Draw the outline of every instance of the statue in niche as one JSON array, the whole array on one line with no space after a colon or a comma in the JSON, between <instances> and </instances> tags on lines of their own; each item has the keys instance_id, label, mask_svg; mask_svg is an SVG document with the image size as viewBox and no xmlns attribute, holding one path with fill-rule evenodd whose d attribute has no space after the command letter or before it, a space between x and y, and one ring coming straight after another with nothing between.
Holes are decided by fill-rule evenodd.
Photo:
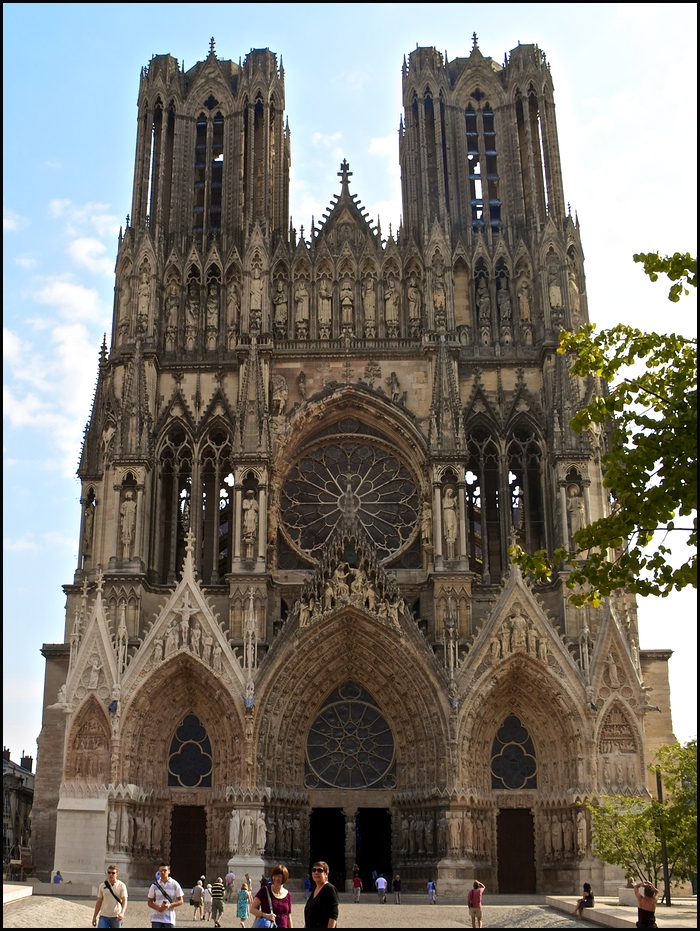
<instances>
[{"instance_id":1,"label":"statue in niche","mask_svg":"<svg viewBox=\"0 0 700 931\"><path fill-rule=\"evenodd\" d=\"M385 290L385 315L387 330L387 335L391 338L396 338L399 333L399 294L398 285L394 276L390 273Z\"/></svg>"},{"instance_id":2,"label":"statue in niche","mask_svg":"<svg viewBox=\"0 0 700 931\"><path fill-rule=\"evenodd\" d=\"M544 815L543 834L545 861L551 861L552 857L552 841L551 826L547 814Z\"/></svg>"},{"instance_id":3,"label":"statue in niche","mask_svg":"<svg viewBox=\"0 0 700 931\"><path fill-rule=\"evenodd\" d=\"M548 651L549 641L547 637L542 637L539 642L538 647L538 658L545 663L549 662L548 661Z\"/></svg>"},{"instance_id":4,"label":"statue in niche","mask_svg":"<svg viewBox=\"0 0 700 931\"><path fill-rule=\"evenodd\" d=\"M99 684L99 676L102 665L98 656L92 656L90 663L90 672L88 684L88 689L97 689Z\"/></svg>"},{"instance_id":5,"label":"statue in niche","mask_svg":"<svg viewBox=\"0 0 700 931\"><path fill-rule=\"evenodd\" d=\"M615 781L618 792L622 789L625 783L624 768L621 760L618 758L615 762Z\"/></svg>"},{"instance_id":6,"label":"statue in niche","mask_svg":"<svg viewBox=\"0 0 700 931\"><path fill-rule=\"evenodd\" d=\"M405 855L408 851L409 831L409 823L406 817L404 815L401 825L401 853Z\"/></svg>"},{"instance_id":7,"label":"statue in niche","mask_svg":"<svg viewBox=\"0 0 700 931\"><path fill-rule=\"evenodd\" d=\"M196 620L191 628L190 637L190 648L193 653L198 656L200 655L201 629L198 622Z\"/></svg>"},{"instance_id":8,"label":"statue in niche","mask_svg":"<svg viewBox=\"0 0 700 931\"><path fill-rule=\"evenodd\" d=\"M423 548L426 549L432 546L432 509L429 500L424 500L422 505L421 524L421 539Z\"/></svg>"},{"instance_id":9,"label":"statue in niche","mask_svg":"<svg viewBox=\"0 0 700 931\"><path fill-rule=\"evenodd\" d=\"M216 348L218 332L219 320L220 293L219 284L216 280L211 280L208 289L206 307L207 345L208 349L212 350Z\"/></svg>"},{"instance_id":10,"label":"statue in niche","mask_svg":"<svg viewBox=\"0 0 700 931\"><path fill-rule=\"evenodd\" d=\"M516 603L514 607L514 615L511 620L512 640L512 649L514 652L520 650L525 649L526 645L527 623L525 619L522 615L520 605Z\"/></svg>"},{"instance_id":11,"label":"statue in niche","mask_svg":"<svg viewBox=\"0 0 700 931\"><path fill-rule=\"evenodd\" d=\"M131 295L131 283L128 275L125 275L121 282L118 305L119 309L119 319L118 328L120 335L124 338L128 332L129 326Z\"/></svg>"},{"instance_id":12,"label":"statue in niche","mask_svg":"<svg viewBox=\"0 0 700 931\"><path fill-rule=\"evenodd\" d=\"M500 657L501 653L501 644L500 640L495 636L491 643L491 656L493 662L497 661Z\"/></svg>"},{"instance_id":13,"label":"statue in niche","mask_svg":"<svg viewBox=\"0 0 700 931\"><path fill-rule=\"evenodd\" d=\"M222 673L222 649L218 643L214 643L212 650L212 659L211 664L212 668L215 673Z\"/></svg>"},{"instance_id":14,"label":"statue in niche","mask_svg":"<svg viewBox=\"0 0 700 931\"><path fill-rule=\"evenodd\" d=\"M618 673L618 668L612 653L608 653L606 661L606 670L608 683L610 687L616 689L621 687L621 684Z\"/></svg>"},{"instance_id":15,"label":"statue in niche","mask_svg":"<svg viewBox=\"0 0 700 931\"><path fill-rule=\"evenodd\" d=\"M345 850L346 854L354 854L356 841L356 828L354 819L350 818L346 819L345 832Z\"/></svg>"},{"instance_id":16,"label":"statue in niche","mask_svg":"<svg viewBox=\"0 0 700 931\"><path fill-rule=\"evenodd\" d=\"M446 547L446 557L449 561L455 559L455 548L458 532L457 501L454 490L449 486L445 491L443 498L442 510L444 535Z\"/></svg>"},{"instance_id":17,"label":"statue in niche","mask_svg":"<svg viewBox=\"0 0 700 931\"><path fill-rule=\"evenodd\" d=\"M154 643L153 660L152 658L153 666L157 666L163 659L164 644L162 639L156 639Z\"/></svg>"},{"instance_id":18,"label":"statue in niche","mask_svg":"<svg viewBox=\"0 0 700 931\"><path fill-rule=\"evenodd\" d=\"M211 664L211 654L213 643L213 637L208 632L204 632L202 640L203 644L202 649L202 659L209 667Z\"/></svg>"},{"instance_id":19,"label":"statue in niche","mask_svg":"<svg viewBox=\"0 0 700 931\"><path fill-rule=\"evenodd\" d=\"M301 371L298 376L297 380L299 393L300 398L302 402L306 401L306 376L305 372Z\"/></svg>"},{"instance_id":20,"label":"statue in niche","mask_svg":"<svg viewBox=\"0 0 700 931\"><path fill-rule=\"evenodd\" d=\"M186 324L185 328L186 346L187 350L192 351L195 347L195 343L198 330L199 308L199 295L198 282L194 278L189 281L188 288L186 306Z\"/></svg>"},{"instance_id":21,"label":"statue in niche","mask_svg":"<svg viewBox=\"0 0 700 931\"><path fill-rule=\"evenodd\" d=\"M606 787L610 787L612 783L612 772L609 758L605 756L603 767L603 783Z\"/></svg>"},{"instance_id":22,"label":"statue in niche","mask_svg":"<svg viewBox=\"0 0 700 931\"><path fill-rule=\"evenodd\" d=\"M324 275L319 284L318 301L318 313L319 335L321 339L329 339L331 334L332 314L332 294L329 281Z\"/></svg>"},{"instance_id":23,"label":"statue in niche","mask_svg":"<svg viewBox=\"0 0 700 931\"><path fill-rule=\"evenodd\" d=\"M365 279L362 286L362 295L365 337L373 339L376 338L376 296L373 276L370 273Z\"/></svg>"},{"instance_id":24,"label":"statue in niche","mask_svg":"<svg viewBox=\"0 0 700 931\"><path fill-rule=\"evenodd\" d=\"M286 381L282 375L278 374L273 374L271 380L271 392L272 396L271 405L271 413L273 417L282 416L286 406L288 395L288 389Z\"/></svg>"},{"instance_id":25,"label":"statue in niche","mask_svg":"<svg viewBox=\"0 0 700 931\"><path fill-rule=\"evenodd\" d=\"M164 654L166 658L177 652L179 639L177 622L174 618L170 624L165 635Z\"/></svg>"},{"instance_id":26,"label":"statue in niche","mask_svg":"<svg viewBox=\"0 0 700 931\"><path fill-rule=\"evenodd\" d=\"M519 315L521 324L531 323L531 291L529 279L526 271L522 270L519 276L517 288L517 292Z\"/></svg>"},{"instance_id":27,"label":"statue in niche","mask_svg":"<svg viewBox=\"0 0 700 931\"><path fill-rule=\"evenodd\" d=\"M385 380L385 382L389 388L390 397L393 402L399 403L401 397L400 384L396 372L392 371L389 378Z\"/></svg>"},{"instance_id":28,"label":"statue in niche","mask_svg":"<svg viewBox=\"0 0 700 931\"><path fill-rule=\"evenodd\" d=\"M563 839L564 851L567 858L570 858L574 852L574 828L571 818L566 814L563 818Z\"/></svg>"},{"instance_id":29,"label":"statue in niche","mask_svg":"<svg viewBox=\"0 0 700 931\"><path fill-rule=\"evenodd\" d=\"M285 338L287 331L287 324L288 304L286 287L284 280L277 280L276 290L272 300L274 307L274 327L275 335L280 338Z\"/></svg>"},{"instance_id":30,"label":"statue in niche","mask_svg":"<svg viewBox=\"0 0 700 931\"><path fill-rule=\"evenodd\" d=\"M88 555L91 553L94 522L95 505L91 500L84 509L83 520L83 537L82 541L83 549L83 555Z\"/></svg>"},{"instance_id":31,"label":"statue in niche","mask_svg":"<svg viewBox=\"0 0 700 931\"><path fill-rule=\"evenodd\" d=\"M262 322L263 282L261 276L260 268L257 264L253 270L253 276L250 282L250 328L251 332L259 332Z\"/></svg>"},{"instance_id":32,"label":"statue in niche","mask_svg":"<svg viewBox=\"0 0 700 931\"><path fill-rule=\"evenodd\" d=\"M461 825L459 816L455 814L452 814L448 823L449 842L450 852L451 856L459 856L461 852Z\"/></svg>"},{"instance_id":33,"label":"statue in niche","mask_svg":"<svg viewBox=\"0 0 700 931\"><path fill-rule=\"evenodd\" d=\"M111 809L108 816L108 848L113 851L116 847L116 840L118 820L118 813L115 809Z\"/></svg>"},{"instance_id":34,"label":"statue in niche","mask_svg":"<svg viewBox=\"0 0 700 931\"><path fill-rule=\"evenodd\" d=\"M577 327L580 322L580 317L581 307L580 294L577 282L575 269L571 265L568 270L568 280L569 300L571 312L572 323Z\"/></svg>"},{"instance_id":35,"label":"statue in niche","mask_svg":"<svg viewBox=\"0 0 700 931\"><path fill-rule=\"evenodd\" d=\"M246 811L241 820L241 847L244 855L250 854L253 843L253 821L250 812Z\"/></svg>"},{"instance_id":36,"label":"statue in niche","mask_svg":"<svg viewBox=\"0 0 700 931\"><path fill-rule=\"evenodd\" d=\"M437 833L438 855L442 855L446 852L447 836L447 820L443 812L438 822Z\"/></svg>"},{"instance_id":37,"label":"statue in niche","mask_svg":"<svg viewBox=\"0 0 700 931\"><path fill-rule=\"evenodd\" d=\"M253 490L249 489L244 500L242 505L243 513L243 541L246 548L246 558L250 559L254 558L254 546L257 535L259 506Z\"/></svg>"},{"instance_id":38,"label":"statue in niche","mask_svg":"<svg viewBox=\"0 0 700 931\"><path fill-rule=\"evenodd\" d=\"M417 282L416 274L411 274L407 291L409 326L413 337L419 335L422 310L422 294Z\"/></svg>"},{"instance_id":39,"label":"statue in niche","mask_svg":"<svg viewBox=\"0 0 700 931\"><path fill-rule=\"evenodd\" d=\"M347 582L347 565L344 563L339 563L333 574L333 583L334 593L336 601L349 597L349 588Z\"/></svg>"},{"instance_id":40,"label":"statue in niche","mask_svg":"<svg viewBox=\"0 0 700 931\"><path fill-rule=\"evenodd\" d=\"M634 787L636 784L636 768L635 759L631 756L627 764L627 785L630 787Z\"/></svg>"},{"instance_id":41,"label":"statue in niche","mask_svg":"<svg viewBox=\"0 0 700 931\"><path fill-rule=\"evenodd\" d=\"M527 631L527 652L532 655L536 655L537 651L537 641L536 632L534 628L530 626Z\"/></svg>"},{"instance_id":42,"label":"statue in niche","mask_svg":"<svg viewBox=\"0 0 700 931\"><path fill-rule=\"evenodd\" d=\"M499 316L501 324L510 326L512 318L511 298L509 289L507 279L503 278L501 280L497 295L497 299L499 311Z\"/></svg>"},{"instance_id":43,"label":"statue in niche","mask_svg":"<svg viewBox=\"0 0 700 931\"><path fill-rule=\"evenodd\" d=\"M433 278L432 290L435 319L435 325L438 330L446 325L446 315L445 311L446 297L446 293L444 281L444 267L442 259L439 255L436 255L432 262Z\"/></svg>"},{"instance_id":44,"label":"statue in niche","mask_svg":"<svg viewBox=\"0 0 700 931\"><path fill-rule=\"evenodd\" d=\"M569 520L570 532L572 541L576 533L586 527L585 504L581 492L580 486L575 482L567 486L567 509Z\"/></svg>"},{"instance_id":45,"label":"statue in niche","mask_svg":"<svg viewBox=\"0 0 700 931\"><path fill-rule=\"evenodd\" d=\"M505 656L510 653L510 630L504 621L501 630L500 634L501 648L502 654L505 658Z\"/></svg>"},{"instance_id":46,"label":"statue in niche","mask_svg":"<svg viewBox=\"0 0 700 931\"><path fill-rule=\"evenodd\" d=\"M137 505L133 498L133 492L128 488L125 494L125 499L120 508L120 518L121 540L123 548L123 558L127 560L131 558L131 549L133 542L136 523L136 513Z\"/></svg>"},{"instance_id":47,"label":"statue in niche","mask_svg":"<svg viewBox=\"0 0 700 931\"><path fill-rule=\"evenodd\" d=\"M476 301L478 320L482 345L489 345L491 340L491 302L487 280L483 277L480 278L477 286Z\"/></svg>"},{"instance_id":48,"label":"statue in niche","mask_svg":"<svg viewBox=\"0 0 700 931\"><path fill-rule=\"evenodd\" d=\"M172 351L176 348L177 332L180 298L180 288L176 279L171 279L166 288L165 307L165 325L166 348L168 351Z\"/></svg>"},{"instance_id":49,"label":"statue in niche","mask_svg":"<svg viewBox=\"0 0 700 931\"><path fill-rule=\"evenodd\" d=\"M577 849L580 856L585 856L587 848L587 830L586 817L584 811L580 809L577 813L576 818L576 835Z\"/></svg>"},{"instance_id":50,"label":"statue in niche","mask_svg":"<svg viewBox=\"0 0 700 931\"><path fill-rule=\"evenodd\" d=\"M295 334L296 338L304 339L307 338L309 329L309 293L307 289L305 280L302 277L297 283L294 296L295 300Z\"/></svg>"},{"instance_id":51,"label":"statue in niche","mask_svg":"<svg viewBox=\"0 0 700 931\"><path fill-rule=\"evenodd\" d=\"M550 307L553 311L563 309L563 302L561 289L558 272L554 265L550 265L548 272L548 294Z\"/></svg>"},{"instance_id":52,"label":"statue in niche","mask_svg":"<svg viewBox=\"0 0 700 931\"><path fill-rule=\"evenodd\" d=\"M341 315L341 323L344 330L352 331L354 323L354 295L350 279L346 276L343 280L340 293Z\"/></svg>"},{"instance_id":53,"label":"statue in niche","mask_svg":"<svg viewBox=\"0 0 700 931\"><path fill-rule=\"evenodd\" d=\"M141 333L145 332L147 328L150 310L150 301L151 293L150 272L148 266L144 265L141 270L139 280L138 288L137 311L137 330Z\"/></svg>"},{"instance_id":54,"label":"statue in niche","mask_svg":"<svg viewBox=\"0 0 700 931\"><path fill-rule=\"evenodd\" d=\"M240 817L237 809L234 809L231 817L229 829L229 846L230 852L233 856L237 855L239 851L240 829Z\"/></svg>"},{"instance_id":55,"label":"statue in niche","mask_svg":"<svg viewBox=\"0 0 700 931\"><path fill-rule=\"evenodd\" d=\"M555 860L561 859L563 846L562 827L558 812L554 812L552 816L552 842L553 856Z\"/></svg>"},{"instance_id":56,"label":"statue in niche","mask_svg":"<svg viewBox=\"0 0 700 931\"><path fill-rule=\"evenodd\" d=\"M263 855L265 849L267 829L264 816L261 811L257 816L255 830L255 838L256 840L255 845L259 855Z\"/></svg>"},{"instance_id":57,"label":"statue in niche","mask_svg":"<svg viewBox=\"0 0 700 931\"><path fill-rule=\"evenodd\" d=\"M232 279L229 283L227 291L227 334L228 348L231 349L235 348L237 338L240 309L240 303L237 285Z\"/></svg>"}]
</instances>

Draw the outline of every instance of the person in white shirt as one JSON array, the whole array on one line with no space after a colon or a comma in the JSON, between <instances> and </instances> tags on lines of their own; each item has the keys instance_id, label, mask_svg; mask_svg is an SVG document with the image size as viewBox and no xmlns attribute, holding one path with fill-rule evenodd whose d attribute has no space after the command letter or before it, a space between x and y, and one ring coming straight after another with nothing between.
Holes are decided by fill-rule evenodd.
<instances>
[{"instance_id":1,"label":"person in white shirt","mask_svg":"<svg viewBox=\"0 0 700 931\"><path fill-rule=\"evenodd\" d=\"M159 868L160 880L153 883L150 887L148 897L148 904L153 910L151 917L151 928L173 928L176 923L176 916L175 909L184 904L183 890L178 882L170 877L170 866L162 863Z\"/></svg>"},{"instance_id":2,"label":"person in white shirt","mask_svg":"<svg viewBox=\"0 0 700 931\"><path fill-rule=\"evenodd\" d=\"M379 903L386 903L386 899L387 881L383 876L383 874L379 874L375 884L378 893Z\"/></svg>"}]
</instances>

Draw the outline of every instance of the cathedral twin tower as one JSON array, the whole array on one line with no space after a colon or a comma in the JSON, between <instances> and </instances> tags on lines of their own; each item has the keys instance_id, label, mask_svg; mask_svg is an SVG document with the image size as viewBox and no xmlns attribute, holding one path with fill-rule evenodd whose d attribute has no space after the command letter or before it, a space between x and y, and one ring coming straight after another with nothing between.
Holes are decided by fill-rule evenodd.
<instances>
[{"instance_id":1,"label":"cathedral twin tower","mask_svg":"<svg viewBox=\"0 0 700 931\"><path fill-rule=\"evenodd\" d=\"M290 133L284 119L284 69L268 49L251 50L242 65L210 55L186 72L170 55L155 56L141 74L133 203L119 246L110 351L104 345L79 467L82 515L79 561L68 598L64 643L43 645L48 668L33 821L38 868L87 881L115 861L132 880L150 878L154 858L166 857L179 880L282 860L300 877L313 857L327 860L341 885L353 867L399 871L408 882L438 876L446 891L475 874L500 891L572 890L604 872L591 853L585 800L600 791L644 792L646 754L671 733L670 712L646 734L643 679L665 681L667 654L639 651L634 600L625 594L577 612L567 603L564 572L535 592L509 562L509 544L553 550L610 507L600 471L605 436L573 434L567 421L602 385L570 378L565 358L557 355L558 333L588 321L579 227L565 209L550 70L537 46L517 46L501 65L482 55L475 41L470 56L449 62L433 48L416 48L403 66L404 111L399 136L404 221L385 239L351 190L349 165L340 165L340 187L319 224L298 236L289 219Z\"/></svg>"}]
</instances>

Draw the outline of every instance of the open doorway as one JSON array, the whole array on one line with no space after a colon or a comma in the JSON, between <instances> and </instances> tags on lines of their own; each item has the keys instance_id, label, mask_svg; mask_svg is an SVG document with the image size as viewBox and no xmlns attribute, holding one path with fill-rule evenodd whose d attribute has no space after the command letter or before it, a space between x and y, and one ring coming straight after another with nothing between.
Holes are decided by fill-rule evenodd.
<instances>
[{"instance_id":1,"label":"open doorway","mask_svg":"<svg viewBox=\"0 0 700 931\"><path fill-rule=\"evenodd\" d=\"M392 874L391 841L391 813L388 809L370 808L360 808L357 813L356 826L357 835L356 860L359 867L364 889L370 891L374 891L374 885L371 876L375 870L390 881Z\"/></svg>"},{"instance_id":2,"label":"open doorway","mask_svg":"<svg viewBox=\"0 0 700 931\"><path fill-rule=\"evenodd\" d=\"M499 893L521 894L536 892L536 875L534 853L534 817L528 809L506 809L500 811L497 818L498 870Z\"/></svg>"},{"instance_id":3,"label":"open doorway","mask_svg":"<svg viewBox=\"0 0 700 931\"><path fill-rule=\"evenodd\" d=\"M310 854L309 869L313 862L320 860L328 863L330 869L329 880L339 891L343 891L345 887L345 816L343 810L339 808L313 808L310 817Z\"/></svg>"},{"instance_id":4,"label":"open doorway","mask_svg":"<svg viewBox=\"0 0 700 931\"><path fill-rule=\"evenodd\" d=\"M204 806L175 806L172 810L170 856L171 876L178 881L183 888L194 886L200 876L206 874L206 814Z\"/></svg>"}]
</instances>

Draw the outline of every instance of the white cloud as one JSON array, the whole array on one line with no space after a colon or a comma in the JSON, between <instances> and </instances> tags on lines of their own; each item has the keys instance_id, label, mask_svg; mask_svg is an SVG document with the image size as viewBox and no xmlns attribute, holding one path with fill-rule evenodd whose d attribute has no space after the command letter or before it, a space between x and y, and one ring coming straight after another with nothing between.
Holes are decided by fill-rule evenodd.
<instances>
[{"instance_id":1,"label":"white cloud","mask_svg":"<svg viewBox=\"0 0 700 931\"><path fill-rule=\"evenodd\" d=\"M48 204L50 213L55 217L62 216L70 205L72 201L65 199L51 199Z\"/></svg>"},{"instance_id":2,"label":"white cloud","mask_svg":"<svg viewBox=\"0 0 700 931\"><path fill-rule=\"evenodd\" d=\"M336 144L342 140L342 133L338 131L334 133L328 133L314 132L312 136L312 143L314 147L319 148L331 149Z\"/></svg>"},{"instance_id":3,"label":"white cloud","mask_svg":"<svg viewBox=\"0 0 700 931\"><path fill-rule=\"evenodd\" d=\"M18 365L23 362L28 345L16 334L7 327L3 327L3 360L10 365Z\"/></svg>"},{"instance_id":4,"label":"white cloud","mask_svg":"<svg viewBox=\"0 0 700 931\"><path fill-rule=\"evenodd\" d=\"M24 228L29 224L29 220L10 208L3 207L3 230L7 232L13 232Z\"/></svg>"},{"instance_id":5,"label":"white cloud","mask_svg":"<svg viewBox=\"0 0 700 931\"><path fill-rule=\"evenodd\" d=\"M16 264L25 269L30 270L37 266L37 260L32 257L25 256L23 257L15 257L13 261Z\"/></svg>"},{"instance_id":6,"label":"white cloud","mask_svg":"<svg viewBox=\"0 0 700 931\"><path fill-rule=\"evenodd\" d=\"M3 549L7 551L35 551L62 548L70 551L75 548L75 541L67 536L56 532L50 531L42 534L37 538L33 533L26 533L21 537L13 539L8 537L3 537Z\"/></svg>"},{"instance_id":7,"label":"white cloud","mask_svg":"<svg viewBox=\"0 0 700 931\"><path fill-rule=\"evenodd\" d=\"M34 298L38 303L55 306L64 319L97 322L105 318L104 310L100 304L98 291L74 282L71 275L46 277L46 284L33 294Z\"/></svg>"},{"instance_id":8,"label":"white cloud","mask_svg":"<svg viewBox=\"0 0 700 931\"><path fill-rule=\"evenodd\" d=\"M69 255L79 264L96 273L104 274L111 277L114 272L114 262L105 255L106 247L104 243L93 237L81 237L71 242L67 250Z\"/></svg>"}]
</instances>

